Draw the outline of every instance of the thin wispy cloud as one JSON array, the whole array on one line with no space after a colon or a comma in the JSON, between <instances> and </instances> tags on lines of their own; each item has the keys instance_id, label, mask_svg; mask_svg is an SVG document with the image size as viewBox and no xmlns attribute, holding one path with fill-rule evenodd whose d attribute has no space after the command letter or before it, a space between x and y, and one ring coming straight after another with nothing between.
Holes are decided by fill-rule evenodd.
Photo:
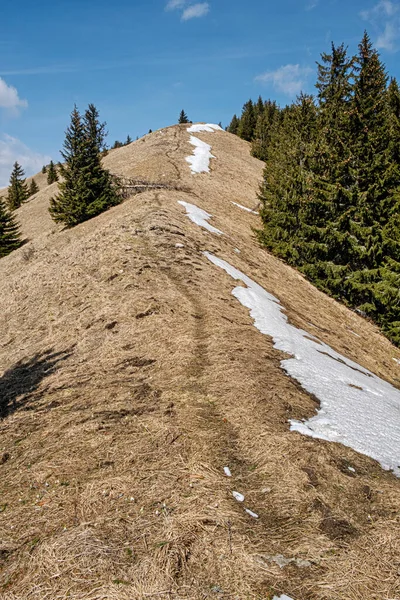
<instances>
[{"instance_id":1,"label":"thin wispy cloud","mask_svg":"<svg viewBox=\"0 0 400 600\"><path fill-rule=\"evenodd\" d=\"M183 13L180 20L185 21L195 18L199 18L205 16L209 13L210 8L207 2L197 3L186 8Z\"/></svg>"},{"instance_id":2,"label":"thin wispy cloud","mask_svg":"<svg viewBox=\"0 0 400 600\"><path fill-rule=\"evenodd\" d=\"M36 152L31 149L18 139L4 133L0 138L0 188L8 185L10 175L14 162L18 161L24 169L27 176L31 175L39 171L44 164L48 164L51 159L50 157Z\"/></svg>"},{"instance_id":3,"label":"thin wispy cloud","mask_svg":"<svg viewBox=\"0 0 400 600\"><path fill-rule=\"evenodd\" d=\"M318 6L319 2L319 0L310 0L306 5L306 10L308 11L312 10Z\"/></svg>"},{"instance_id":4,"label":"thin wispy cloud","mask_svg":"<svg viewBox=\"0 0 400 600\"><path fill-rule=\"evenodd\" d=\"M275 90L289 96L293 96L300 93L304 88L306 86L309 75L312 73L312 69L308 67L302 67L298 64L287 64L273 71L268 71L255 77L255 81L267 84L271 84Z\"/></svg>"},{"instance_id":5,"label":"thin wispy cloud","mask_svg":"<svg viewBox=\"0 0 400 600\"><path fill-rule=\"evenodd\" d=\"M370 9L362 11L360 15L362 19L369 22L374 28L376 32L376 39L375 44L377 48L387 50L392 52L398 50L398 42L400 38L400 3L389 0L381 0Z\"/></svg>"},{"instance_id":6,"label":"thin wispy cloud","mask_svg":"<svg viewBox=\"0 0 400 600\"><path fill-rule=\"evenodd\" d=\"M26 108L28 105L27 101L19 98L18 92L16 88L6 83L5 80L0 77L0 108L5 109L12 114L17 114L19 109Z\"/></svg>"},{"instance_id":7,"label":"thin wispy cloud","mask_svg":"<svg viewBox=\"0 0 400 600\"><path fill-rule=\"evenodd\" d=\"M181 12L181 21L186 21L190 20L194 18L198 18L206 16L210 10L210 6L209 2L195 2L192 0L169 0L166 5L165 8L166 11L171 11L175 10Z\"/></svg>"}]
</instances>

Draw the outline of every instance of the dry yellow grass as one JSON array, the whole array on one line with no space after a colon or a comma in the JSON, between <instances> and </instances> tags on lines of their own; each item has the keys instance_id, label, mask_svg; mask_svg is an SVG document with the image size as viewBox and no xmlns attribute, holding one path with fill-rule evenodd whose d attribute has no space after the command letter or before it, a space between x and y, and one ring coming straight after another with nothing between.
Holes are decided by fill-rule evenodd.
<instances>
[{"instance_id":1,"label":"dry yellow grass","mask_svg":"<svg viewBox=\"0 0 400 600\"><path fill-rule=\"evenodd\" d=\"M288 419L313 415L316 402L280 369L281 354L255 329L247 310L231 296L232 280L202 256L207 249L228 260L281 299L292 321L397 386L400 353L372 325L316 290L297 273L256 245L251 229L259 218L232 205L231 200L254 209L263 164L250 157L248 144L224 132L198 135L214 147L211 175L192 176L184 158L193 151L185 127L174 127L151 134L131 145L109 153L104 164L116 174L178 183L191 192L147 192L72 230L59 232L48 216L47 204L55 189L45 189L17 212L24 235L30 242L0 262L1 291L0 400L7 413L0 422L0 597L5 600L105 599L118 600L227 598L241 600L267 600L284 592L295 600L400 600L399 526L400 482L372 460L342 446L289 433ZM190 222L178 200L194 203L214 215L213 224L227 235L215 237ZM233 498L232 489L245 493L247 506L260 515L254 521ZM306 561L281 568L270 558L279 555ZM233 478L224 477L223 466L231 467Z\"/></svg>"}]
</instances>

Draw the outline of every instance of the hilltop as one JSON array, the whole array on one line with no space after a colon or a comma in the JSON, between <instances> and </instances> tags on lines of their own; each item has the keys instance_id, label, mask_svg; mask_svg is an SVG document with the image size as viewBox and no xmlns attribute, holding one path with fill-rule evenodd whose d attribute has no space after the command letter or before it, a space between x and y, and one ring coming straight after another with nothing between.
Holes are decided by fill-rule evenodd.
<instances>
[{"instance_id":1,"label":"hilltop","mask_svg":"<svg viewBox=\"0 0 400 600\"><path fill-rule=\"evenodd\" d=\"M316 393L300 382L303 372L295 373L286 335L295 343L298 329L305 346L309 341L336 360L323 374L326 380L342 377L336 366L346 364L358 378L368 377L370 389L357 379L343 382L356 403L358 392L375 395L380 407L393 392L392 411L398 411L400 352L372 324L317 290L300 274L258 246L253 229L259 227L257 192L264 164L250 155L250 144L215 127L196 127L189 134L187 124L158 131L106 155L104 165L117 176L164 184L171 189L148 190L76 228L62 231L49 217L48 202L57 189L36 176L40 191L16 212L26 244L0 261L1 292L0 399L0 594L5 600L75 598L132 600L150 598L198 599L219 598L270 600L285 594L294 600L352 600L400 598L398 571L400 484L394 473L381 467L399 440L390 438L385 458L379 461L351 447L292 431L290 423L300 423L314 416L320 405ZM261 298L275 309L261 325L256 301ZM286 315L293 330L283 330L281 313Z\"/></svg>"}]
</instances>

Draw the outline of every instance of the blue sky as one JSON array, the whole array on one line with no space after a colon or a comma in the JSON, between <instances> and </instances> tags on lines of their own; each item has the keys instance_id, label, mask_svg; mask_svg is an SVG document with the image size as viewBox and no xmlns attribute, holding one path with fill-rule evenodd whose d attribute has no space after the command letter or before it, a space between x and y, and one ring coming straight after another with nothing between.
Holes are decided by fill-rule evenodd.
<instances>
[{"instance_id":1,"label":"blue sky","mask_svg":"<svg viewBox=\"0 0 400 600\"><path fill-rule=\"evenodd\" d=\"M74 102L83 111L89 102L95 103L108 126L110 144L116 139L124 140L128 133L134 138L155 129L175 123L182 107L193 121L223 122L224 127L249 97L273 98L283 105L293 100L300 89L312 93L315 80L315 62L323 51L329 51L331 41L347 44L354 53L365 28L378 48L390 74L400 76L398 62L400 46L400 0L255 0L244 2L240 0L95 0L21 0L17 5L9 0L2 0L0 10L2 37L0 41L0 186L7 184L12 163L18 158L29 175L51 158L57 160Z\"/></svg>"}]
</instances>

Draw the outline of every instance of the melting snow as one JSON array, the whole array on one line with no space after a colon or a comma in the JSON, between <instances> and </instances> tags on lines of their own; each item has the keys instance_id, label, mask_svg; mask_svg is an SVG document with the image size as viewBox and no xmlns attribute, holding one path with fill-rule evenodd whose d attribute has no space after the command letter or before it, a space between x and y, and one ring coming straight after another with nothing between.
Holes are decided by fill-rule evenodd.
<instances>
[{"instance_id":1,"label":"melting snow","mask_svg":"<svg viewBox=\"0 0 400 600\"><path fill-rule=\"evenodd\" d=\"M191 171L193 174L207 172L205 173L209 173L209 163L211 158L216 158L211 153L211 146L205 142L193 136L190 137L190 142L195 148L193 155L186 157L186 161L191 165Z\"/></svg>"},{"instance_id":2,"label":"melting snow","mask_svg":"<svg viewBox=\"0 0 400 600\"><path fill-rule=\"evenodd\" d=\"M191 221L213 233L215 233L219 235L223 235L223 232L209 224L208 221L212 216L212 215L192 204L182 201L177 202L185 208L188 216Z\"/></svg>"},{"instance_id":3,"label":"melting snow","mask_svg":"<svg viewBox=\"0 0 400 600\"><path fill-rule=\"evenodd\" d=\"M259 517L258 515L249 509L246 508L245 511L247 513L252 517L256 519L260 518Z\"/></svg>"},{"instance_id":4,"label":"melting snow","mask_svg":"<svg viewBox=\"0 0 400 600\"><path fill-rule=\"evenodd\" d=\"M313 437L330 441L339 442L379 461L383 469L392 470L400 477L400 391L387 382L335 351L327 345L311 338L308 333L289 324L282 307L277 299L248 277L225 261L207 252L204 255L214 264L227 272L233 279L242 281L247 287L236 287L232 293L248 309L259 331L273 338L275 348L288 353L291 357L281 362L283 369L301 384L304 389L313 394L319 399L321 406L316 416L305 422L291 420L291 430Z\"/></svg>"},{"instance_id":5,"label":"melting snow","mask_svg":"<svg viewBox=\"0 0 400 600\"><path fill-rule=\"evenodd\" d=\"M231 477L232 476L229 467L224 467L224 472L227 477Z\"/></svg>"},{"instance_id":6,"label":"melting snow","mask_svg":"<svg viewBox=\"0 0 400 600\"><path fill-rule=\"evenodd\" d=\"M232 204L247 212L257 215L259 214L259 213L251 209L244 206L233 201L231 201Z\"/></svg>"},{"instance_id":7,"label":"melting snow","mask_svg":"<svg viewBox=\"0 0 400 600\"><path fill-rule=\"evenodd\" d=\"M241 493L234 491L232 493L235 499L239 502L244 502L245 497Z\"/></svg>"},{"instance_id":8,"label":"melting snow","mask_svg":"<svg viewBox=\"0 0 400 600\"><path fill-rule=\"evenodd\" d=\"M190 138L190 142L195 148L194 152L192 156L186 157L186 161L191 165L191 170L193 174L206 172L209 173L209 164L211 158L215 158L211 153L211 146L208 144L197 138L192 135ZM190 133L198 133L203 131L212 133L216 130L222 130L220 126L212 124L194 124L186 130Z\"/></svg>"},{"instance_id":9,"label":"melting snow","mask_svg":"<svg viewBox=\"0 0 400 600\"><path fill-rule=\"evenodd\" d=\"M286 595L281 595L280 597L276 596L273 597L273 600L294 600Z\"/></svg>"},{"instance_id":10,"label":"melting snow","mask_svg":"<svg viewBox=\"0 0 400 600\"><path fill-rule=\"evenodd\" d=\"M223 130L219 125L213 124L195 124L190 127L186 130L190 133L194 133L207 132L213 133L216 129L217 130L223 131Z\"/></svg>"}]
</instances>

